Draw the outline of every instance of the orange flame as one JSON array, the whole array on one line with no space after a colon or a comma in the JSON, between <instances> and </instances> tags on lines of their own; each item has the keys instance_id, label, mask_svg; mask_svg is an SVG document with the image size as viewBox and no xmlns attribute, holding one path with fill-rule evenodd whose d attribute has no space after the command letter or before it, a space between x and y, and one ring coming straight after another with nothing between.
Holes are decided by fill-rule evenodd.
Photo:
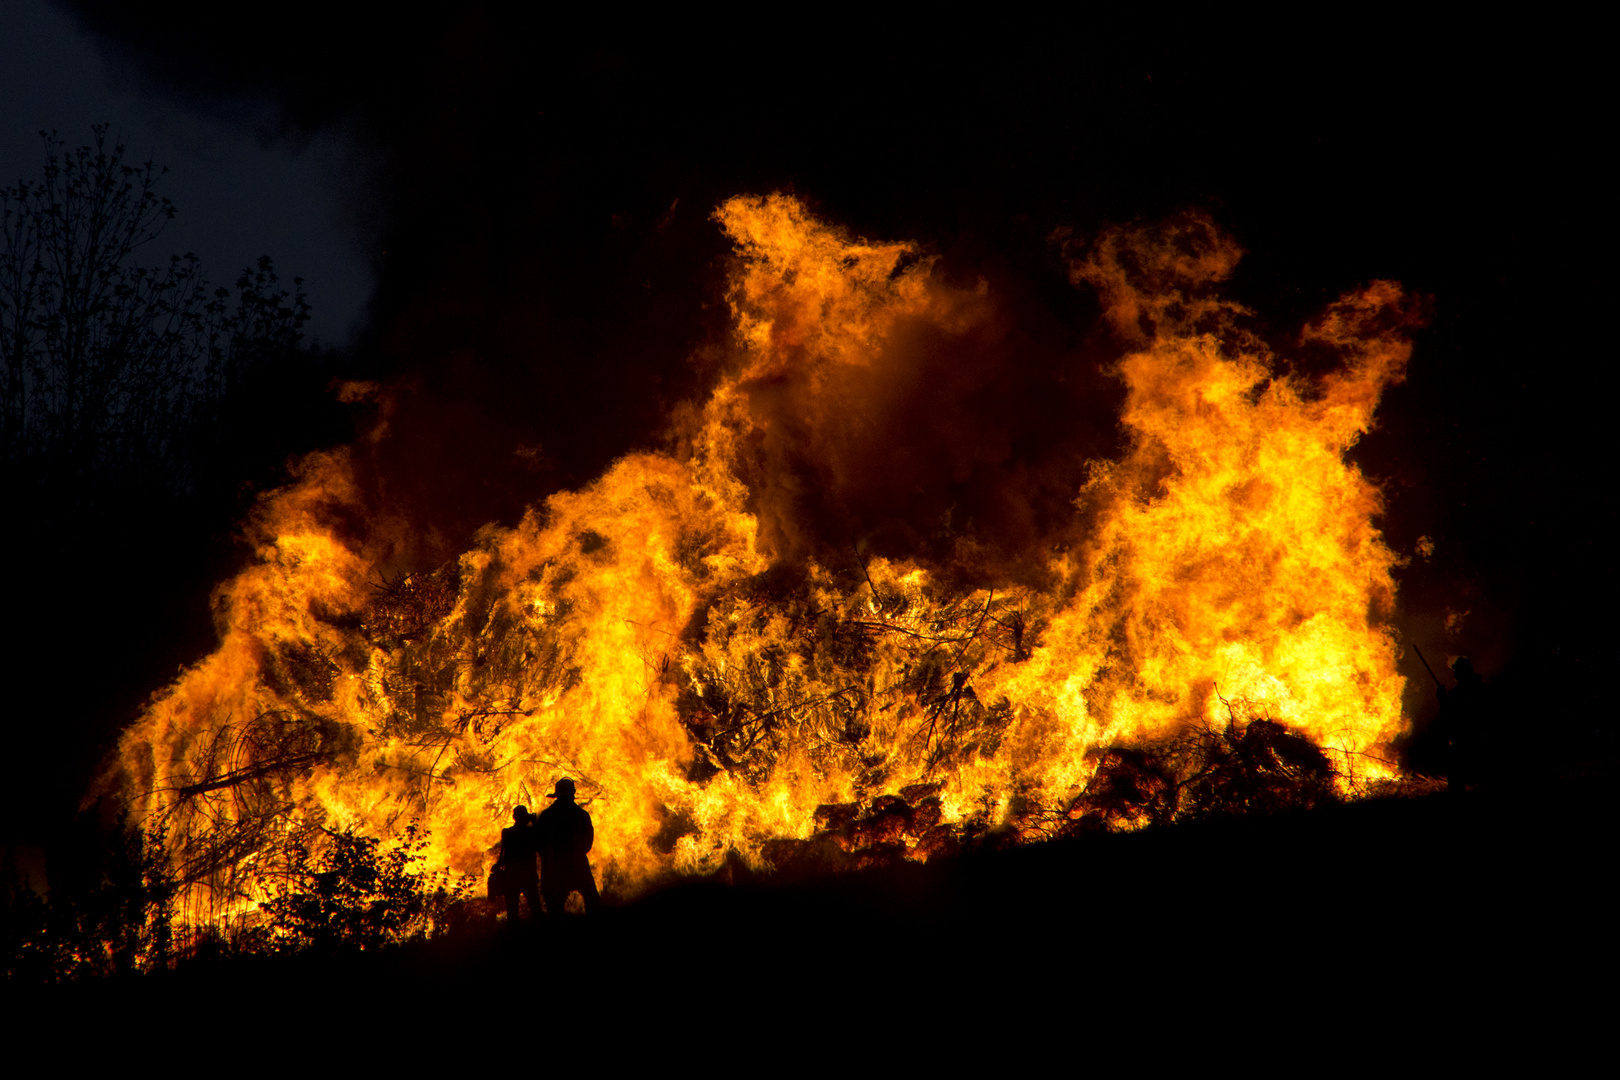
<instances>
[{"instance_id":1,"label":"orange flame","mask_svg":"<svg viewBox=\"0 0 1620 1080\"><path fill-rule=\"evenodd\" d=\"M1377 755L1402 728L1396 644L1382 622L1393 602L1392 555L1375 526L1380 494L1345 457L1407 360L1410 306L1394 283L1380 282L1333 305L1304 337L1343 356L1343 367L1317 382L1277 374L1266 348L1237 329L1243 312L1214 294L1241 254L1203 217L1105 234L1074 265L1075 281L1096 287L1119 334L1138 348L1119 363L1128 446L1119 460L1095 462L1076 503L1082 543L1044 556L1043 583L956 592L919 564L876 558L845 568L820 563L797 515L809 484L838 489L881 462L883 401L904 393L916 343L970 338L993 317L989 286L951 287L911 245L856 242L785 196L731 199L715 215L739 252L730 297L736 328L736 363L679 423L680 452L627 455L585 490L556 494L512 528L488 525L456 564L390 581L378 577L385 537L403 526L373 521L363 541L348 522L359 506L345 452L314 455L253 521L259 560L216 593L222 644L157 698L121 741L121 783L146 816L164 819L195 922L220 917L251 903L288 843L326 822L386 835L413 818L432 828L432 866L479 875L513 805L538 803L559 776L574 777L597 822L596 867L606 889L630 893L663 875L711 872L734 854L759 866L769 841L812 835L818 807L905 792L935 792L941 822L1000 821L1017 801L1064 806L1094 773L1097 750L1224 719L1235 707L1276 720L1339 756L1342 776L1387 775Z\"/></svg>"}]
</instances>

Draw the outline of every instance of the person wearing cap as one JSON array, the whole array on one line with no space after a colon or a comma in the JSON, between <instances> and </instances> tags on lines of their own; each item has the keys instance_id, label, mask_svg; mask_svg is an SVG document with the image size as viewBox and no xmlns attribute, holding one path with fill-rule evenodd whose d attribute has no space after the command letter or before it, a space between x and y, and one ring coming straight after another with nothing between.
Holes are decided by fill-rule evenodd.
<instances>
[{"instance_id":1,"label":"person wearing cap","mask_svg":"<svg viewBox=\"0 0 1620 1080\"><path fill-rule=\"evenodd\" d=\"M556 801L536 818L536 839L541 862L540 889L548 915L561 915L570 892L580 892L587 913L595 913L599 903L599 894L587 857L593 843L594 831L589 813L575 802L576 788L573 779L565 778L556 781L555 790L546 797Z\"/></svg>"},{"instance_id":2,"label":"person wearing cap","mask_svg":"<svg viewBox=\"0 0 1620 1080\"><path fill-rule=\"evenodd\" d=\"M541 915L539 884L535 859L537 851L535 821L525 806L519 805L513 809L513 825L502 830L498 863L504 888L504 895L510 924L515 925L519 920L519 897L527 898L531 920Z\"/></svg>"}]
</instances>

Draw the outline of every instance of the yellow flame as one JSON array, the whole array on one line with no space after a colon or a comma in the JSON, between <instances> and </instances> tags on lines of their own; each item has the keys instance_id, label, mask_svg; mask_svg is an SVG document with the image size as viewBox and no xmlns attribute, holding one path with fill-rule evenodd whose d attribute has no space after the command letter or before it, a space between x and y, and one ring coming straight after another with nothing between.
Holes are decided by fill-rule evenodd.
<instances>
[{"instance_id":1,"label":"yellow flame","mask_svg":"<svg viewBox=\"0 0 1620 1080\"><path fill-rule=\"evenodd\" d=\"M1221 723L1238 701L1339 754L1343 772L1378 773L1377 753L1402 729L1395 643L1380 621L1392 604L1394 558L1376 528L1380 494L1345 457L1408 357L1400 287L1383 281L1338 302L1304 336L1343 355L1343 368L1315 383L1278 375L1263 346L1234 329L1241 312L1212 293L1240 253L1203 217L1103 235L1075 265L1075 280L1098 287L1109 318L1138 349L1119 362L1128 446L1120 460L1096 463L1077 501L1085 543L1049 557L1049 586L950 593L919 566L875 558L855 572L806 562L782 578L757 513L778 476L770 448L783 414L766 400L786 393L824 444L845 445L863 393L881 383L896 333L919 324L960 336L985 318L987 291L947 287L910 245L858 242L781 196L731 199L716 215L740 256L731 288L738 361L689 418L681 453L628 455L583 491L558 493L512 528L489 525L454 566L391 581L380 574L382 542L351 539L337 520L358 502L345 453L312 455L293 484L260 507L258 562L217 591L222 644L160 695L121 741L122 785L148 818L164 820L195 922L250 905L288 840L335 823L387 835L414 818L432 828L431 866L479 875L514 805L539 805L558 777L573 776L596 821L595 867L607 888L629 893L664 874L713 871L734 853L758 865L767 841L811 836L818 807L907 791L936 792L943 821L995 820L1033 802L1065 806L1094 773L1098 749L1150 739L1191 723Z\"/></svg>"}]
</instances>

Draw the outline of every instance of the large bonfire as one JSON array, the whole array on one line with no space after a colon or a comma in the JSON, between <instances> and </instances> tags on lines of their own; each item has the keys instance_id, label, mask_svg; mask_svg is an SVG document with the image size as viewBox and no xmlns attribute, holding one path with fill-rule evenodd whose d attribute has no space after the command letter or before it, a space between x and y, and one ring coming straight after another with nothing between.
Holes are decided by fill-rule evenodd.
<instances>
[{"instance_id":1,"label":"large bonfire","mask_svg":"<svg viewBox=\"0 0 1620 1080\"><path fill-rule=\"evenodd\" d=\"M160 695L122 739L117 782L147 822L163 824L189 919L202 924L249 908L294 846L340 826L388 838L416 821L430 829L432 867L479 875L514 805L539 803L558 777L573 777L596 818L596 870L610 894L741 863L762 870L822 855L917 861L987 836L1016 840L1172 818L1220 778L1219 747L1302 790L1338 792L1389 776L1386 747L1402 730L1396 644L1387 626L1396 560L1375 526L1380 494L1345 457L1407 361L1408 304L1397 285L1381 281L1332 305L1303 331L1303 346L1339 358L1325 377L1290 376L1215 291L1240 253L1202 216L1104 234L1071 258L1073 283L1095 290L1125 354L1113 370L1124 385L1123 452L1091 463L1062 535L1010 565L947 520L916 561L855 537L842 548L806 541L818 491L838 491L863 471L905 470L884 448L880 402L915 386L918 351L983 338L997 302L988 286L955 286L909 243L869 244L815 219L793 198L733 198L715 216L738 252L729 295L736 339L708 397L678 412L668 452L627 455L585 490L555 494L511 528L489 524L455 563L408 574L388 569L401 523L362 517L348 452L314 454L248 524L259 558L216 593L222 644Z\"/></svg>"}]
</instances>

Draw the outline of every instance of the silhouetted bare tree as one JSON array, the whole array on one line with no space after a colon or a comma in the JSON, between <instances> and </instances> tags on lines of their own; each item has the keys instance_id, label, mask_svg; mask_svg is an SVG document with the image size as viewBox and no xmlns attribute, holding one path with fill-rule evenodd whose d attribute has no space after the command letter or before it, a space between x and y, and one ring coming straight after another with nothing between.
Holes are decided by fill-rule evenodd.
<instances>
[{"instance_id":1,"label":"silhouetted bare tree","mask_svg":"<svg viewBox=\"0 0 1620 1080\"><path fill-rule=\"evenodd\" d=\"M91 144L69 150L58 133L43 134L45 157L41 179L0 189L0 463L37 485L72 488L77 498L107 484L166 482L183 489L193 483L198 440L217 439L235 394L256 365L297 350L309 309L298 281L293 294L281 289L268 256L238 278L235 289L209 289L194 254L177 254L150 266L138 261L177 213L172 203L155 189L165 170L150 162L130 164L123 143L109 142L107 125L97 125Z\"/></svg>"}]
</instances>

